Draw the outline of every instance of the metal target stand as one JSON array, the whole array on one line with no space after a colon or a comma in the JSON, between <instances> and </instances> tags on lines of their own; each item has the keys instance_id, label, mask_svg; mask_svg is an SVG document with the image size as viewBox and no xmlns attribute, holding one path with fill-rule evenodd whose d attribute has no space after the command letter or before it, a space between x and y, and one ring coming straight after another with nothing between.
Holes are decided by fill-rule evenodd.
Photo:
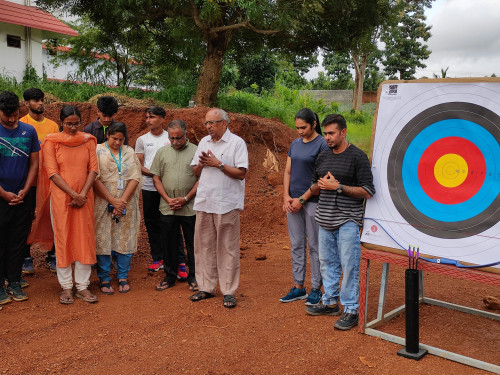
<instances>
[{"instance_id":1,"label":"metal target stand","mask_svg":"<svg viewBox=\"0 0 500 375\"><path fill-rule=\"evenodd\" d=\"M408 258L402 255L381 251L364 249L361 254L360 277L360 289L359 332L401 345L405 346L405 338L383 332L376 329L380 325L405 311L405 304L389 312L384 312L385 308L389 268L390 263L407 268ZM457 268L452 266L421 261L419 265L419 277L420 281L419 296L419 302L442 307L482 317L500 321L500 314L492 313L431 298L425 296L423 271L433 272L450 276L457 278L471 280L496 286L500 286L500 274L484 272L471 269ZM430 354L451 360L460 363L495 373L500 375L500 366L482 361L432 346L424 344L419 344L419 348L425 350ZM369 287L369 269L371 260L383 263L376 319L367 322Z\"/></svg>"}]
</instances>

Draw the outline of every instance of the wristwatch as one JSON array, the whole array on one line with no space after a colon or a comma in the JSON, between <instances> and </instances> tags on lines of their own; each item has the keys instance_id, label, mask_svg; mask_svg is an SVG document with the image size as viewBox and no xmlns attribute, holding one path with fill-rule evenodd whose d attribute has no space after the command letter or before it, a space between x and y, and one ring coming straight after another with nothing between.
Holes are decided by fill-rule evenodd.
<instances>
[{"instance_id":1,"label":"wristwatch","mask_svg":"<svg viewBox=\"0 0 500 375\"><path fill-rule=\"evenodd\" d=\"M223 171L225 167L224 168L224 163L221 163L218 167L219 170L222 171Z\"/></svg>"},{"instance_id":2,"label":"wristwatch","mask_svg":"<svg viewBox=\"0 0 500 375\"><path fill-rule=\"evenodd\" d=\"M299 197L299 203L304 204L306 201L303 197Z\"/></svg>"},{"instance_id":3,"label":"wristwatch","mask_svg":"<svg viewBox=\"0 0 500 375\"><path fill-rule=\"evenodd\" d=\"M337 190L336 190L338 194L341 194L343 191L343 185L341 184L339 184L339 186Z\"/></svg>"}]
</instances>

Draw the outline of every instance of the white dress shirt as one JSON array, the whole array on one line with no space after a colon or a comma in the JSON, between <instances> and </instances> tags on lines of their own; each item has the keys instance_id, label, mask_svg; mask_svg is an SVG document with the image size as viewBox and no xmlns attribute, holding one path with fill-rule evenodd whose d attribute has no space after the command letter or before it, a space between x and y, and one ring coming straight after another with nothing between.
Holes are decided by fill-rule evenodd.
<instances>
[{"instance_id":1,"label":"white dress shirt","mask_svg":"<svg viewBox=\"0 0 500 375\"><path fill-rule=\"evenodd\" d=\"M194 210L208 213L223 214L236 209L243 210L244 206L244 202L245 180L234 179L226 175L216 167L204 167L199 178L199 183L194 204ZM221 138L215 143L209 135L201 140L190 166L196 166L199 162L199 158L202 152L207 152L210 150L218 160L228 166L248 169L248 153L245 141L227 129Z\"/></svg>"}]
</instances>

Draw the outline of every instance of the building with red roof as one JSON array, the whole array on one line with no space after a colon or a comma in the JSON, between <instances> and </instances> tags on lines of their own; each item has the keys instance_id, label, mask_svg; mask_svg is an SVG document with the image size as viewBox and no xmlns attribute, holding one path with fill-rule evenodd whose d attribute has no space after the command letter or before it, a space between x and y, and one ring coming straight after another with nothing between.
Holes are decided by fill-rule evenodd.
<instances>
[{"instance_id":1,"label":"building with red roof","mask_svg":"<svg viewBox=\"0 0 500 375\"><path fill-rule=\"evenodd\" d=\"M27 65L30 64L36 70L37 74L41 77L43 73L43 63L42 50L43 40L53 38L73 36L78 36L77 32L49 13L35 6L33 0L0 0L0 74L6 76L12 77L19 81L23 78Z\"/></svg>"}]
</instances>

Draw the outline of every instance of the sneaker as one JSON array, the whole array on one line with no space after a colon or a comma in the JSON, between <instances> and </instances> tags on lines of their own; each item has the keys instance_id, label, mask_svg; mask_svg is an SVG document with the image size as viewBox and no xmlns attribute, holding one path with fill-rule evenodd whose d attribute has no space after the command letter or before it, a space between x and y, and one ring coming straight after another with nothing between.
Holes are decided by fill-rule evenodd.
<instances>
[{"instance_id":1,"label":"sneaker","mask_svg":"<svg viewBox=\"0 0 500 375\"><path fill-rule=\"evenodd\" d=\"M25 288L29 286L30 285L26 280L21 277L20 280L20 282L21 288Z\"/></svg>"},{"instance_id":2,"label":"sneaker","mask_svg":"<svg viewBox=\"0 0 500 375\"><path fill-rule=\"evenodd\" d=\"M358 314L344 312L339 320L334 324L334 328L340 330L346 331L357 326L358 324Z\"/></svg>"},{"instance_id":3,"label":"sneaker","mask_svg":"<svg viewBox=\"0 0 500 375\"><path fill-rule=\"evenodd\" d=\"M316 305L320 302L322 295L322 293L320 289L311 289L311 291L305 303L305 305L310 306Z\"/></svg>"},{"instance_id":4,"label":"sneaker","mask_svg":"<svg viewBox=\"0 0 500 375\"><path fill-rule=\"evenodd\" d=\"M310 315L316 316L323 315L330 315L334 316L339 315L341 314L338 303L334 305L325 305L321 302L316 305L312 306L308 306L306 309L306 313Z\"/></svg>"},{"instance_id":5,"label":"sneaker","mask_svg":"<svg viewBox=\"0 0 500 375\"><path fill-rule=\"evenodd\" d=\"M5 290L8 294L12 296L12 298L16 301L24 301L28 299L28 298L27 294L23 291L19 282L12 282L7 286Z\"/></svg>"},{"instance_id":6,"label":"sneaker","mask_svg":"<svg viewBox=\"0 0 500 375\"><path fill-rule=\"evenodd\" d=\"M161 261L153 261L151 265L148 267L148 271L154 272L158 272L160 270L164 268L164 264L163 260L159 260Z\"/></svg>"},{"instance_id":7,"label":"sneaker","mask_svg":"<svg viewBox=\"0 0 500 375\"><path fill-rule=\"evenodd\" d=\"M33 274L34 272L33 262L33 258L32 257L28 257L24 259L24 262L22 268L22 273L27 274Z\"/></svg>"},{"instance_id":8,"label":"sneaker","mask_svg":"<svg viewBox=\"0 0 500 375\"><path fill-rule=\"evenodd\" d=\"M50 271L55 273L56 272L57 272L56 260L56 256L54 255L50 255L46 257L46 264Z\"/></svg>"},{"instance_id":9,"label":"sneaker","mask_svg":"<svg viewBox=\"0 0 500 375\"><path fill-rule=\"evenodd\" d=\"M12 302L12 301L11 297L7 294L4 287L3 286L3 282L2 285L0 287L0 305L6 304Z\"/></svg>"},{"instance_id":10,"label":"sneaker","mask_svg":"<svg viewBox=\"0 0 500 375\"><path fill-rule=\"evenodd\" d=\"M182 282L187 281L188 276L186 268L186 266L184 263L180 263L178 267L178 274L177 276L178 280Z\"/></svg>"},{"instance_id":11,"label":"sneaker","mask_svg":"<svg viewBox=\"0 0 500 375\"><path fill-rule=\"evenodd\" d=\"M281 298L280 297L280 302L286 303L295 301L305 299L309 296L308 295L306 291L306 288L300 289L295 287L295 286L293 287L292 287L287 295Z\"/></svg>"}]
</instances>

